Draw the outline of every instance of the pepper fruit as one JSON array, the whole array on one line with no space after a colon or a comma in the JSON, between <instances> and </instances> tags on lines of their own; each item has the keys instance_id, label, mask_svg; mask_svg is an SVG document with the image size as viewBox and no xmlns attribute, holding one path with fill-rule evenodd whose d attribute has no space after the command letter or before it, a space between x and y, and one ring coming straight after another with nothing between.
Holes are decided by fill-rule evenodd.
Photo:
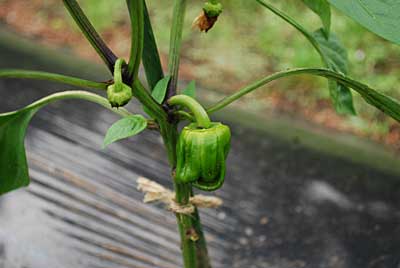
<instances>
[{"instance_id":1,"label":"pepper fruit","mask_svg":"<svg viewBox=\"0 0 400 268\"><path fill-rule=\"evenodd\" d=\"M133 95L131 87L123 83L122 78L122 65L125 61L122 59L118 59L115 64L114 71L114 84L111 85L107 87L107 97L112 107L120 107L125 105L131 100Z\"/></svg>"},{"instance_id":2,"label":"pepper fruit","mask_svg":"<svg viewBox=\"0 0 400 268\"><path fill-rule=\"evenodd\" d=\"M229 127L220 123L213 122L209 128L199 128L197 123L193 123L183 128L178 140L177 149L177 164L175 177L178 182L187 183L191 183L196 187L202 190L208 191L212 191L221 187L224 181L226 168L225 162L230 148L230 143L231 135Z\"/></svg>"},{"instance_id":3,"label":"pepper fruit","mask_svg":"<svg viewBox=\"0 0 400 268\"><path fill-rule=\"evenodd\" d=\"M179 136L176 149L177 160L177 164L175 172L175 179L177 183L191 183L196 187L202 190L208 191L212 191L221 187L224 181L226 169L225 163L230 147L231 134L229 127L217 122L211 122L205 109L193 98L185 95L178 95L171 97L168 101L168 105L177 105L186 107L191 111L196 121L183 128Z\"/></svg>"}]
</instances>

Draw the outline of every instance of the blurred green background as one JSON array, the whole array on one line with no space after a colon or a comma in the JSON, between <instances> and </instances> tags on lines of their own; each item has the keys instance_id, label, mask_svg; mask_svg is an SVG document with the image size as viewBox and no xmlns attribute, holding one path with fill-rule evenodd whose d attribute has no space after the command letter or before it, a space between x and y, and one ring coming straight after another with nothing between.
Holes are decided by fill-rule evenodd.
<instances>
[{"instance_id":1,"label":"blurred green background","mask_svg":"<svg viewBox=\"0 0 400 268\"><path fill-rule=\"evenodd\" d=\"M249 83L273 72L296 67L313 67L322 66L319 56L303 36L290 26L254 1L246 0L221 0L224 6L224 11L214 28L206 34L193 29L191 25L194 18L200 13L203 1L189 0L185 26L181 73L184 80L196 80L197 85L218 91L224 94L232 92ZM302 76L278 81L251 95L241 102L241 106L254 112L265 113L284 113L323 125L330 128L351 132L393 145L400 144L400 128L397 123L366 103L355 93L355 103L359 116L344 117L336 115L330 104L326 80L307 76ZM397 87L400 81L400 47L392 44L369 32L350 19L333 10L332 31L336 33L348 50L350 65L350 75L379 90L400 100L400 92ZM81 5L96 27L119 55L126 55L129 51L129 23L124 1L94 0L80 0ZM42 21L49 28L64 33L74 24L59 1L53 0L0 0L0 9L9 5L30 5L34 18ZM170 23L172 15L172 1L158 0L147 0L159 48L165 64L168 52ZM321 25L319 18L305 7L300 0L269 1L293 17L310 31L318 29ZM79 30L73 25L74 34L78 35ZM5 15L0 13L2 20L6 22ZM75 47L67 42L62 45Z\"/></svg>"}]
</instances>

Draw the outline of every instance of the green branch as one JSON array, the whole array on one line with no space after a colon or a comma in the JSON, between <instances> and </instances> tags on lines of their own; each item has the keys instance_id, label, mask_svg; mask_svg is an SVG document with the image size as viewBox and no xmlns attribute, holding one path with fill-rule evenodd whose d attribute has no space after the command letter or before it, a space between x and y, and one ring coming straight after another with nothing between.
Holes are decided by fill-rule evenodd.
<instances>
[{"instance_id":1,"label":"green branch","mask_svg":"<svg viewBox=\"0 0 400 268\"><path fill-rule=\"evenodd\" d=\"M194 98L184 95L175 95L168 100L168 104L173 106L175 105L179 105L183 106L187 108L192 112L198 126L198 127L205 128L209 128L211 123L208 115L201 104L197 102Z\"/></svg>"},{"instance_id":2,"label":"green branch","mask_svg":"<svg viewBox=\"0 0 400 268\"><path fill-rule=\"evenodd\" d=\"M195 118L190 113L180 110L176 111L175 110L174 114L179 117L180 120L188 120L192 122L196 121L195 120Z\"/></svg>"},{"instance_id":3,"label":"green branch","mask_svg":"<svg viewBox=\"0 0 400 268\"><path fill-rule=\"evenodd\" d=\"M63 2L68 11L87 39L98 54L106 64L112 73L115 62L117 58L115 55L105 43L88 19L79 5L76 0L63 0Z\"/></svg>"},{"instance_id":4,"label":"green branch","mask_svg":"<svg viewBox=\"0 0 400 268\"><path fill-rule=\"evenodd\" d=\"M167 93L166 99L168 99L174 95L176 95L178 79L179 72L180 58L180 52L182 40L182 35L185 15L186 9L186 0L175 0L174 3L173 18L171 32L170 40L169 59L168 67L171 78Z\"/></svg>"},{"instance_id":5,"label":"green branch","mask_svg":"<svg viewBox=\"0 0 400 268\"><path fill-rule=\"evenodd\" d=\"M32 110L36 108L39 108L51 102L66 99L80 99L85 100L96 103L119 115L123 117L131 115L126 109L122 108L116 109L117 108L112 108L107 99L100 96L96 94L85 91L71 90L72 91L67 91L55 93L38 100L27 106L23 108L16 111L0 114L4 116L15 114L25 111Z\"/></svg>"},{"instance_id":6,"label":"green branch","mask_svg":"<svg viewBox=\"0 0 400 268\"><path fill-rule=\"evenodd\" d=\"M291 76L305 74L323 77L333 80L351 88L361 95L367 102L390 116L400 122L400 103L399 101L388 96L373 89L368 86L346 76L327 69L317 68L300 68L291 70L279 72L266 77L257 81L252 84L241 89L235 93L223 99L208 109L207 112L210 113L220 110L244 96L265 85L275 80L286 77Z\"/></svg>"},{"instance_id":7,"label":"green branch","mask_svg":"<svg viewBox=\"0 0 400 268\"><path fill-rule=\"evenodd\" d=\"M135 81L137 78L140 62L142 57L144 38L144 4L143 0L127 0L127 3L130 16L131 26L131 45L130 58L128 64L128 76L131 81Z\"/></svg>"},{"instance_id":8,"label":"green branch","mask_svg":"<svg viewBox=\"0 0 400 268\"><path fill-rule=\"evenodd\" d=\"M151 89L154 89L158 81L165 77L164 76L159 54L156 42L151 23L148 11L146 5L145 0L144 0L144 46L142 58L142 62L145 70L147 81Z\"/></svg>"},{"instance_id":9,"label":"green branch","mask_svg":"<svg viewBox=\"0 0 400 268\"><path fill-rule=\"evenodd\" d=\"M105 90L108 86L107 83L95 82L82 79L63 75L46 72L38 71L23 70L13 69L2 69L0 72L0 78L18 78L27 79L44 80L56 82L75 86L87 88L101 89Z\"/></svg>"}]
</instances>

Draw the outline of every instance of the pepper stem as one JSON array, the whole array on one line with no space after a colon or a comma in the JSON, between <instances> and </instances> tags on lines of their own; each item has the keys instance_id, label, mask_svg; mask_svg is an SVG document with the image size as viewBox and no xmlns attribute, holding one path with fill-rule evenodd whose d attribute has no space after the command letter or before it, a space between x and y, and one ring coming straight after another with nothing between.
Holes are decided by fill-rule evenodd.
<instances>
[{"instance_id":1,"label":"pepper stem","mask_svg":"<svg viewBox=\"0 0 400 268\"><path fill-rule=\"evenodd\" d=\"M189 109L193 114L198 127L204 128L208 128L211 126L211 122L207 113L203 106L193 98L186 95L175 95L168 100L168 104L172 105L181 105Z\"/></svg>"},{"instance_id":2,"label":"pepper stem","mask_svg":"<svg viewBox=\"0 0 400 268\"><path fill-rule=\"evenodd\" d=\"M120 92L123 88L122 71L122 66L125 62L122 58L118 58L116 62L114 68L114 78L115 92Z\"/></svg>"}]
</instances>

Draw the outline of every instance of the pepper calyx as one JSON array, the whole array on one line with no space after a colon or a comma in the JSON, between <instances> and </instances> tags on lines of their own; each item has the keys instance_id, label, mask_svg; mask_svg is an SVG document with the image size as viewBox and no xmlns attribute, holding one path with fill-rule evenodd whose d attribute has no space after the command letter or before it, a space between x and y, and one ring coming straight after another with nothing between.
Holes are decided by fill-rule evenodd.
<instances>
[{"instance_id":1,"label":"pepper calyx","mask_svg":"<svg viewBox=\"0 0 400 268\"><path fill-rule=\"evenodd\" d=\"M113 84L108 86L107 89L107 97L112 107L120 107L125 105L132 99L133 95L132 88L122 82L122 65L126 62L122 59L117 59L117 60L114 67L114 82Z\"/></svg>"}]
</instances>

